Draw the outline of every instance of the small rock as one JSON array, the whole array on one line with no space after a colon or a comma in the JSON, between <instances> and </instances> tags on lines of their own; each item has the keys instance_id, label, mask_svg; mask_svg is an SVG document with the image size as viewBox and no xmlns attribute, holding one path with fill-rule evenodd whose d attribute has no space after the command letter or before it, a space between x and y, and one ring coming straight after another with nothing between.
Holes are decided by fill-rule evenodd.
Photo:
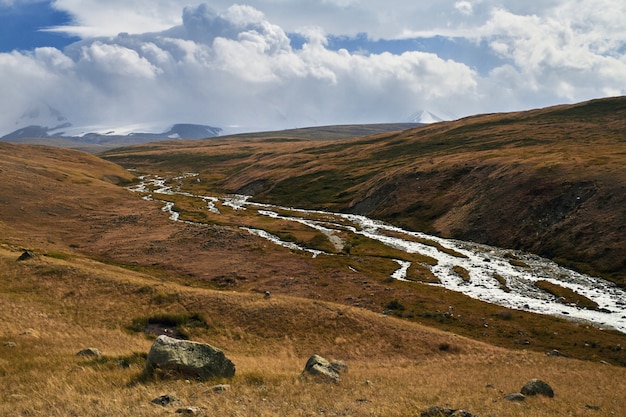
<instances>
[{"instance_id":1,"label":"small rock","mask_svg":"<svg viewBox=\"0 0 626 417\"><path fill-rule=\"evenodd\" d=\"M92 348L87 348L80 351L75 355L79 356L84 357L98 358L102 357L102 353L99 349L90 347Z\"/></svg>"},{"instance_id":2,"label":"small rock","mask_svg":"<svg viewBox=\"0 0 626 417\"><path fill-rule=\"evenodd\" d=\"M199 415L204 409L200 407L184 407L176 410L177 415L178 414L191 415Z\"/></svg>"},{"instance_id":3,"label":"small rock","mask_svg":"<svg viewBox=\"0 0 626 417\"><path fill-rule=\"evenodd\" d=\"M454 410L450 417L477 417L475 416L469 412L464 410Z\"/></svg>"},{"instance_id":4,"label":"small rock","mask_svg":"<svg viewBox=\"0 0 626 417\"><path fill-rule=\"evenodd\" d=\"M302 374L303 377L312 376L316 378L321 381L335 382L336 384L340 378L339 372L333 368L333 367L329 361L322 357L315 354L310 357L305 366L305 368Z\"/></svg>"},{"instance_id":5,"label":"small rock","mask_svg":"<svg viewBox=\"0 0 626 417\"><path fill-rule=\"evenodd\" d=\"M39 335L37 331L33 329L26 329L20 333L20 336L31 336L37 338L39 337Z\"/></svg>"},{"instance_id":6,"label":"small rock","mask_svg":"<svg viewBox=\"0 0 626 417\"><path fill-rule=\"evenodd\" d=\"M545 382L538 379L532 379L523 386L521 390L521 393L526 396L543 395L551 398L554 397L554 392L551 386Z\"/></svg>"},{"instance_id":7,"label":"small rock","mask_svg":"<svg viewBox=\"0 0 626 417\"><path fill-rule=\"evenodd\" d=\"M24 250L22 254L18 257L17 261L25 261L33 258L36 256L33 252L26 250Z\"/></svg>"},{"instance_id":8,"label":"small rock","mask_svg":"<svg viewBox=\"0 0 626 417\"><path fill-rule=\"evenodd\" d=\"M222 393L227 391L230 389L230 385L226 384L219 384L221 385L216 385L210 388L212 392L217 393Z\"/></svg>"},{"instance_id":9,"label":"small rock","mask_svg":"<svg viewBox=\"0 0 626 417\"><path fill-rule=\"evenodd\" d=\"M566 358L569 357L569 356L555 349L546 354L547 356L552 357L562 357Z\"/></svg>"},{"instance_id":10,"label":"small rock","mask_svg":"<svg viewBox=\"0 0 626 417\"><path fill-rule=\"evenodd\" d=\"M449 409L437 406L433 406L426 410L421 413L419 417L476 417L467 411L458 409Z\"/></svg>"},{"instance_id":11,"label":"small rock","mask_svg":"<svg viewBox=\"0 0 626 417\"><path fill-rule=\"evenodd\" d=\"M585 405L585 408L589 410L598 411L602 410L600 406L592 405Z\"/></svg>"},{"instance_id":12,"label":"small rock","mask_svg":"<svg viewBox=\"0 0 626 417\"><path fill-rule=\"evenodd\" d=\"M446 417L450 415L452 413L448 414L446 409L443 408L438 406L433 406L422 412L421 411L420 417Z\"/></svg>"},{"instance_id":13,"label":"small rock","mask_svg":"<svg viewBox=\"0 0 626 417\"><path fill-rule=\"evenodd\" d=\"M504 396L505 399L512 402L520 402L525 401L526 397L524 394L520 393L511 393Z\"/></svg>"},{"instance_id":14,"label":"small rock","mask_svg":"<svg viewBox=\"0 0 626 417\"><path fill-rule=\"evenodd\" d=\"M3 345L4 347L9 348L13 348L17 347L17 344L13 342L5 342Z\"/></svg>"},{"instance_id":15,"label":"small rock","mask_svg":"<svg viewBox=\"0 0 626 417\"><path fill-rule=\"evenodd\" d=\"M151 401L151 403L165 407L166 406L171 405L175 403L180 403L180 399L172 394L167 394L156 398Z\"/></svg>"}]
</instances>

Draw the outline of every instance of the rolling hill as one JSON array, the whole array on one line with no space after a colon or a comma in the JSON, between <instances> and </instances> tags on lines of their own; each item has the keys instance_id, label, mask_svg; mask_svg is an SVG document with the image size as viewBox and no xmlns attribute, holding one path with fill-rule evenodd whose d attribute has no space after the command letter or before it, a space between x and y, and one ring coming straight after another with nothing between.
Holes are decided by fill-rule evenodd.
<instances>
[{"instance_id":1,"label":"rolling hill","mask_svg":"<svg viewBox=\"0 0 626 417\"><path fill-rule=\"evenodd\" d=\"M534 252L580 270L609 278L624 287L626 271L626 241L622 238L626 224L626 179L625 156L626 98L619 97L516 113L482 115L455 121L337 142L309 141L295 135L277 133L274 137L226 137L208 142L183 142L121 149L103 154L108 160L146 172L164 171L199 172L207 189L253 195L256 200L291 206L328 209L364 214L411 229L438 235Z\"/></svg>"},{"instance_id":2,"label":"rolling hill","mask_svg":"<svg viewBox=\"0 0 626 417\"><path fill-rule=\"evenodd\" d=\"M355 139L325 140L320 132L269 132L257 137L222 137L204 141L171 141L127 147L103 154L106 160L84 152L43 146L0 143L0 351L0 378L6 388L0 415L97 415L144 416L169 413L150 404L151 399L170 391L207 413L227 415L415 415L435 404L468 409L478 415L614 415L624 408L625 334L573 321L495 306L427 283L428 273L416 270L413 278L427 285L389 279L397 252L366 238L353 239L339 249L322 233L278 219L264 218L221 204L219 217L187 194L246 192L259 201L360 213L445 236L461 237L547 251L552 247L564 252L561 261L601 273L623 284L619 233L624 224L624 99L618 98L514 114L488 115ZM180 330L189 337L221 346L237 365L237 374L224 395L210 394L208 386L190 381L140 381L142 362L153 338L140 323L183 319ZM341 383L332 387L304 382L298 377L308 356L314 353L345 360L351 369ZM153 190L159 198L170 198L182 221L172 222L162 203L131 192L126 188L138 184L137 175L152 174L174 177L187 172L197 173L169 183L182 191L175 197ZM502 394L515 391L531 377L551 381L557 393L555 400L531 399L520 405L505 401ZM320 257L272 244L240 227L266 229L283 238L335 253ZM101 359L87 360L75 356L78 350L92 345L105 352ZM26 248L34 257L16 261ZM199 317L200 325L183 321L190 316ZM567 357L545 355L555 349ZM562 241L575 232L580 240Z\"/></svg>"}]
</instances>

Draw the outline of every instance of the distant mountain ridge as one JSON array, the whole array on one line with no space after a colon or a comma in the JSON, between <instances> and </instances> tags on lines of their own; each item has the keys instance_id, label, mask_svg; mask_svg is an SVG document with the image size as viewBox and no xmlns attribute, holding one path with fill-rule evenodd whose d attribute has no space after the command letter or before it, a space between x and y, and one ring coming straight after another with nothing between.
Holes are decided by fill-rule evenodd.
<instances>
[{"instance_id":1,"label":"distant mountain ridge","mask_svg":"<svg viewBox=\"0 0 626 417\"><path fill-rule=\"evenodd\" d=\"M53 146L72 149L77 149L93 153L98 153L118 147L177 139L185 139L198 140L219 137L225 140L239 140L247 138L266 138L290 140L341 140L415 128L426 125L426 123L378 123L372 124L337 125L311 127L261 132L230 134L224 134L221 128L200 125L186 124L177 124L163 133L129 132L128 128L121 128L114 131L69 135L62 131L53 130L40 126L26 126L0 138L0 142L8 142L16 144L29 144ZM71 127L73 131L80 133L80 129Z\"/></svg>"},{"instance_id":2,"label":"distant mountain ridge","mask_svg":"<svg viewBox=\"0 0 626 417\"><path fill-rule=\"evenodd\" d=\"M175 124L167 130L160 133L138 132L133 132L126 134L118 134L114 131L103 133L91 132L79 135L66 135L62 129L70 128L70 123L51 128L35 125L27 126L16 130L0 138L0 140L9 142L17 139L34 138L60 138L73 140L86 143L103 143L110 142L113 138L117 139L122 138L129 138L129 142L138 143L158 140L177 139L201 139L218 136L222 132L222 128L205 125L189 124Z\"/></svg>"},{"instance_id":3,"label":"distant mountain ridge","mask_svg":"<svg viewBox=\"0 0 626 417\"><path fill-rule=\"evenodd\" d=\"M454 120L456 117L449 114L441 115L436 114L428 110L419 110L408 117L408 122L413 123L428 124Z\"/></svg>"},{"instance_id":4,"label":"distant mountain ridge","mask_svg":"<svg viewBox=\"0 0 626 417\"><path fill-rule=\"evenodd\" d=\"M118 126L112 127L75 125L58 110L44 103L35 105L23 113L20 118L15 121L15 130L1 137L0 141L17 143L46 144L56 146L80 148L82 144L89 145L102 145L108 147L115 145L119 146L175 139L201 139L219 136L222 132L222 128L207 125L187 123L180 123L174 124L162 131L164 124L139 124L128 126Z\"/></svg>"}]
</instances>

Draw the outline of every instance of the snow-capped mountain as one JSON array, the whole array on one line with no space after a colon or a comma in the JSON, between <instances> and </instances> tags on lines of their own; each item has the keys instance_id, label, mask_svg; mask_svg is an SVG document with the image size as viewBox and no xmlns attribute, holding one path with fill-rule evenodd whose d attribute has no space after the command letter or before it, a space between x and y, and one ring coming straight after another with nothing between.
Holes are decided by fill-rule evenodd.
<instances>
[{"instance_id":1,"label":"snow-capped mountain","mask_svg":"<svg viewBox=\"0 0 626 417\"><path fill-rule=\"evenodd\" d=\"M440 116L431 112L427 110L420 110L410 115L407 122L415 123L430 124L445 121L452 120L455 118L449 115Z\"/></svg>"},{"instance_id":2,"label":"snow-capped mountain","mask_svg":"<svg viewBox=\"0 0 626 417\"><path fill-rule=\"evenodd\" d=\"M41 132L42 131L61 129L71 126L67 118L60 112L47 104L35 106L24 112L18 120L15 123L16 132L25 129L27 130L23 133L36 133L37 131L31 127L39 127Z\"/></svg>"},{"instance_id":3,"label":"snow-capped mountain","mask_svg":"<svg viewBox=\"0 0 626 417\"><path fill-rule=\"evenodd\" d=\"M113 128L106 126L74 126L62 113L48 105L35 106L20 117L15 124L16 129L0 138L1 141L23 141L29 139L43 138L58 139L67 139L78 143L101 144L114 142L124 144L132 144L171 139L200 139L218 136L223 132L221 128L207 125L191 124L176 124L164 130L160 127L153 124L138 124Z\"/></svg>"},{"instance_id":4,"label":"snow-capped mountain","mask_svg":"<svg viewBox=\"0 0 626 417\"><path fill-rule=\"evenodd\" d=\"M129 144L172 139L200 139L218 136L222 130L221 128L206 125L186 124L176 124L162 132L152 132L136 131L132 130L127 127L112 129L94 129L97 131L92 131L87 127L74 127L69 123L49 128L46 126L32 125L20 128L0 138L3 141L9 141L30 138L44 138L67 139L87 143L103 143L115 140L119 141L126 137Z\"/></svg>"}]
</instances>

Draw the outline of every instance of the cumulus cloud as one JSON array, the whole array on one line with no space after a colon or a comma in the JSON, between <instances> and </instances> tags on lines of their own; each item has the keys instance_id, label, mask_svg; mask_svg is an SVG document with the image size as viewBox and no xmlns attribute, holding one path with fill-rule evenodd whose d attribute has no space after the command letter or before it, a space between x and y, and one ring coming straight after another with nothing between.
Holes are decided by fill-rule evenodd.
<instances>
[{"instance_id":1,"label":"cumulus cloud","mask_svg":"<svg viewBox=\"0 0 626 417\"><path fill-rule=\"evenodd\" d=\"M141 123L168 125L177 122L212 124L225 128L236 125L252 129L286 128L319 124L402 121L418 109L440 110L460 116L474 113L523 109L564 102L626 93L626 31L623 27L626 6L610 0L579 0L575 2L546 0L545 7L534 11L526 2L483 0L427 0L420 2L393 0L384 8L376 1L304 1L282 2L259 0L216 10L197 1L174 14L168 11L174 2L163 0L110 1L101 17L102 21L118 18L117 32L108 34L87 9L93 6L95 11L105 3L88 0L56 0L56 6L74 10L78 31L104 34L97 37L88 36L62 50L44 47L31 52L0 54L0 89L5 92L0 105L0 134L10 132L23 109L42 101L64 113L74 124L116 126ZM468 39L499 59L497 66L481 74L463 62L462 57L444 59L435 53L419 51L371 53L330 48L327 34L344 12L354 18L347 29L363 31L369 23L375 33L398 37L408 30ZM295 21L285 22L293 3L301 9ZM289 32L297 31L304 41L293 46ZM143 7L142 13L125 13L129 3ZM277 22L273 17L278 6L288 8ZM157 30L128 31L131 24ZM315 17L333 9L328 22ZM213 6L230 2L215 0ZM422 14L412 22L421 7Z\"/></svg>"},{"instance_id":2,"label":"cumulus cloud","mask_svg":"<svg viewBox=\"0 0 626 417\"><path fill-rule=\"evenodd\" d=\"M457 1L454 6L459 12L463 14L468 16L473 14L473 6L471 2L467 1Z\"/></svg>"},{"instance_id":3,"label":"cumulus cloud","mask_svg":"<svg viewBox=\"0 0 626 417\"><path fill-rule=\"evenodd\" d=\"M310 30L303 46L295 50L283 29L267 20L263 13L249 6L235 5L219 13L204 5L185 8L181 25L160 32L132 35L123 33L116 36L87 39L69 46L63 52L49 48L36 50L29 54L12 53L0 56L0 71L3 88L13 90L20 103L39 98L86 124L127 124L142 120L188 121L222 126L239 125L264 128L301 126L324 123L397 121L419 108L428 100L435 101L472 94L476 86L476 73L461 63L443 60L434 54L410 51L399 55L389 53L364 55L328 49L323 34ZM11 87L17 81L21 88Z\"/></svg>"},{"instance_id":4,"label":"cumulus cloud","mask_svg":"<svg viewBox=\"0 0 626 417\"><path fill-rule=\"evenodd\" d=\"M551 13L543 16L533 15L516 15L505 9L495 9L490 18L478 31L494 52L509 62L506 66L494 69L490 75L493 81L517 90L535 95L535 100L541 96L546 101L570 101L608 95L626 94L626 57L624 53L626 38L621 18L626 17L626 5L612 2L592 2L578 1L576 7L566 3L553 9Z\"/></svg>"}]
</instances>

